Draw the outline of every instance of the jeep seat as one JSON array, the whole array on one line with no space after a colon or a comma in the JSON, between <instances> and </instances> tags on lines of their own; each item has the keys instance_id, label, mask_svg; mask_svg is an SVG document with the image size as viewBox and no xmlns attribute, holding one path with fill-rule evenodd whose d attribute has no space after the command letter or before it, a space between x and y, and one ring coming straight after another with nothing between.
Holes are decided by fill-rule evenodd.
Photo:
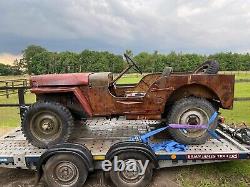
<instances>
[{"instance_id":1,"label":"jeep seat","mask_svg":"<svg viewBox=\"0 0 250 187\"><path fill-rule=\"evenodd\" d=\"M171 67L165 67L162 73L162 77L166 77L170 75L173 71L173 68Z\"/></svg>"},{"instance_id":2,"label":"jeep seat","mask_svg":"<svg viewBox=\"0 0 250 187\"><path fill-rule=\"evenodd\" d=\"M89 75L89 86L98 87L106 86L108 87L110 83L111 81L112 83L113 78L113 74L110 72L101 72L99 73L93 73Z\"/></svg>"}]
</instances>

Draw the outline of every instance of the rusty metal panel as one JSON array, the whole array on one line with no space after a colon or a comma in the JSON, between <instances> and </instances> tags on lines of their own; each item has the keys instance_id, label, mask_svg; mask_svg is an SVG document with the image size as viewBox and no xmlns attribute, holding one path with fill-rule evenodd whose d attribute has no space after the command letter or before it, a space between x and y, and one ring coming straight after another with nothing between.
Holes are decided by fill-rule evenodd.
<instances>
[{"instance_id":1,"label":"rusty metal panel","mask_svg":"<svg viewBox=\"0 0 250 187\"><path fill-rule=\"evenodd\" d=\"M59 93L67 93L71 92L74 93L74 94L80 103L82 108L84 111L89 116L93 116L93 111L89 103L88 99L83 93L79 87L60 87L56 88L52 87L44 87L40 88L33 88L31 89L31 93L35 93L36 95L52 93L56 94Z\"/></svg>"},{"instance_id":2,"label":"rusty metal panel","mask_svg":"<svg viewBox=\"0 0 250 187\"><path fill-rule=\"evenodd\" d=\"M198 74L191 74L189 75L174 75L170 76L167 80L166 87L172 87L173 91L171 91L170 90L170 95L175 93L174 90L175 91L185 86L187 87L186 91L188 92L188 89L192 89L191 88L187 86L194 85L198 87L208 88L207 89L207 93L201 92L198 96L206 98L207 94L211 94L211 92L214 96L214 99L218 98L223 108L228 109L232 108L233 104L234 92L234 85L235 79L234 75L219 75L221 74L214 75L202 74L204 75ZM198 91L197 89L196 92Z\"/></svg>"}]
</instances>

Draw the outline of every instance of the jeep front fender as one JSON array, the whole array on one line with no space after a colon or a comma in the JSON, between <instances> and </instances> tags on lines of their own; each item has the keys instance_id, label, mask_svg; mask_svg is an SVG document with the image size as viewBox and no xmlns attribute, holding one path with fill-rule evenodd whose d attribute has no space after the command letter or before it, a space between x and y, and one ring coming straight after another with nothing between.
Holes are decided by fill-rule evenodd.
<instances>
[{"instance_id":1,"label":"jeep front fender","mask_svg":"<svg viewBox=\"0 0 250 187\"><path fill-rule=\"evenodd\" d=\"M50 87L41 87L39 88L31 88L31 93L38 94L42 94L55 93L53 94L60 93L68 93L70 92L74 94L78 100L84 110L88 116L92 117L93 116L93 112L91 107L87 99L83 94L83 93L80 88L76 87L69 87L71 88L65 87L56 87L58 88Z\"/></svg>"}]
</instances>

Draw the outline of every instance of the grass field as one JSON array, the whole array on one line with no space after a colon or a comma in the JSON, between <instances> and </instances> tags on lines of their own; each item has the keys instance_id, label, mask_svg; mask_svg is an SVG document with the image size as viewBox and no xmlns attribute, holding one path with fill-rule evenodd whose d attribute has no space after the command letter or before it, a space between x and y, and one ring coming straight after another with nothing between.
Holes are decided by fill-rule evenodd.
<instances>
[{"instance_id":1,"label":"grass field","mask_svg":"<svg viewBox=\"0 0 250 187\"><path fill-rule=\"evenodd\" d=\"M231 162L219 163L202 165L192 166L180 167L176 173L176 179L185 187L191 187L195 186L204 187L233 187L237 186L242 187L246 187L250 186L250 161L233 161ZM231 123L233 122L238 123L245 122L250 125L250 101L245 102L234 102L234 109L230 111L228 110L221 110L222 115L225 117L227 122ZM0 108L0 127L15 127L19 125L18 108ZM235 97L250 97L250 83L236 83L235 88ZM119 84L131 83L135 83L139 81L141 77L137 75L130 75L120 80ZM0 97L0 103L15 103L17 99L16 95L12 95L8 100L4 97ZM35 98L31 93L27 93L25 97L27 103L33 102ZM236 79L250 79L250 74L243 73L236 76ZM9 79L9 77L0 77L0 80Z\"/></svg>"}]
</instances>

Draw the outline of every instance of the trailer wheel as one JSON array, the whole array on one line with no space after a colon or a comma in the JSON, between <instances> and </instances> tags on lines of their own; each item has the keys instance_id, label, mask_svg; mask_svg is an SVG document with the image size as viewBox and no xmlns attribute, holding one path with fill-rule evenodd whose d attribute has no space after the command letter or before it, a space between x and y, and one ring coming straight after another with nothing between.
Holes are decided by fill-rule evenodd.
<instances>
[{"instance_id":1,"label":"trailer wheel","mask_svg":"<svg viewBox=\"0 0 250 187\"><path fill-rule=\"evenodd\" d=\"M45 181L49 187L82 187L85 182L87 178L88 174L88 170L82 159L76 155L68 154L59 154L51 157L46 163L44 167L44 177Z\"/></svg>"},{"instance_id":2,"label":"trailer wheel","mask_svg":"<svg viewBox=\"0 0 250 187\"><path fill-rule=\"evenodd\" d=\"M125 153L121 153L118 155L118 160L122 160L127 164L131 159L134 160L141 161L144 166L145 163L147 159L149 162L144 174L141 175L141 168L139 162L136 162L136 171L125 171L127 170L121 171L114 171L114 167L109 173L110 178L113 184L118 187L145 187L149 185L151 181L153 173L153 165L145 155L141 153L134 152L130 152L129 155L126 151Z\"/></svg>"},{"instance_id":3,"label":"trailer wheel","mask_svg":"<svg viewBox=\"0 0 250 187\"><path fill-rule=\"evenodd\" d=\"M74 123L73 122L73 118L70 112L67 108L60 104L55 102L37 102L31 106L24 114L22 122L22 131L27 140L33 145L40 148L46 148L53 145L66 142L70 136L73 128Z\"/></svg>"},{"instance_id":4,"label":"trailer wheel","mask_svg":"<svg viewBox=\"0 0 250 187\"><path fill-rule=\"evenodd\" d=\"M208 123L209 119L213 114L213 113L217 111L215 109L211 103L205 99L193 97L188 97L175 102L168 114L167 119L169 124L178 124L201 125L205 125ZM204 144L208 138L210 136L209 135L206 129L171 129L170 127L169 132L174 139L179 142L185 144ZM211 126L210 124L210 129L213 129L217 126L215 125L217 121L216 119L215 121Z\"/></svg>"}]
</instances>

